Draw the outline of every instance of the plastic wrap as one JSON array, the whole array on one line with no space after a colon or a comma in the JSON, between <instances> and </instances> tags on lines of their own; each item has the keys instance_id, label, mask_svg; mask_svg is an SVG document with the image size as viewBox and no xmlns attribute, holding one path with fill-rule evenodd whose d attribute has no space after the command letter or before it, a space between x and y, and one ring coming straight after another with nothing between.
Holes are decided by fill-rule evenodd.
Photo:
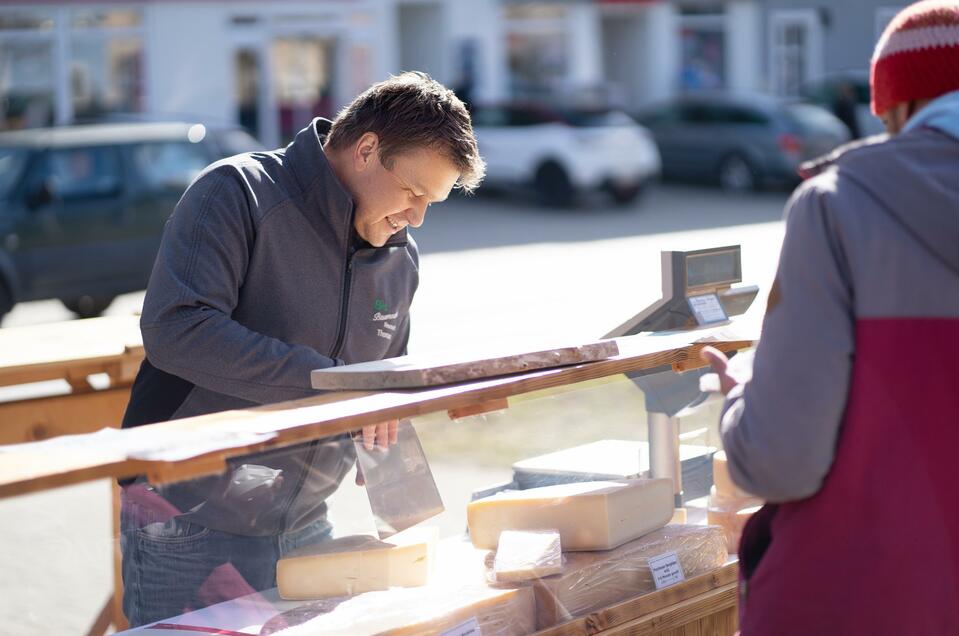
<instances>
[{"instance_id":1,"label":"plastic wrap","mask_svg":"<svg viewBox=\"0 0 959 636\"><path fill-rule=\"evenodd\" d=\"M388 591L371 592L350 598L330 599L308 603L271 619L261 630L261 636L276 634L285 636L425 636L444 632L474 622L484 636L521 636L535 631L534 595L532 588L496 589L480 584L458 586L430 586L415 588L395 588Z\"/></svg>"},{"instance_id":2,"label":"plastic wrap","mask_svg":"<svg viewBox=\"0 0 959 636\"><path fill-rule=\"evenodd\" d=\"M532 584L536 598L536 629L542 629L629 598L656 590L649 566L649 559L672 551L676 552L686 578L697 576L724 565L728 559L723 529L713 526L696 526L670 525L612 550L604 551L566 553L563 573L538 580Z\"/></svg>"},{"instance_id":3,"label":"plastic wrap","mask_svg":"<svg viewBox=\"0 0 959 636\"><path fill-rule=\"evenodd\" d=\"M730 553L737 553L739 543L744 526L748 520L763 504L762 500L752 497L731 497L719 495L714 485L708 500L707 513L707 522L711 525L720 526L724 532L727 548Z\"/></svg>"},{"instance_id":4,"label":"plastic wrap","mask_svg":"<svg viewBox=\"0 0 959 636\"><path fill-rule=\"evenodd\" d=\"M492 558L492 566L489 571L489 582L494 583L508 583L525 581L561 573L563 568L563 558L559 531L503 531L500 536L497 549Z\"/></svg>"}]
</instances>

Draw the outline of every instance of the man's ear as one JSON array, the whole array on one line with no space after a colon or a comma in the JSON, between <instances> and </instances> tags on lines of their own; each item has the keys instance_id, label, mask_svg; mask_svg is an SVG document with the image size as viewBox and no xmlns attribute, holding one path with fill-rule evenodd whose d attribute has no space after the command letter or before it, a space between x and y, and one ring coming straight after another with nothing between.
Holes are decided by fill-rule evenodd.
<instances>
[{"instance_id":1,"label":"man's ear","mask_svg":"<svg viewBox=\"0 0 959 636\"><path fill-rule=\"evenodd\" d=\"M379 140L377 135L371 131L363 134L354 146L353 159L354 168L357 172L361 172L372 166L377 156Z\"/></svg>"}]
</instances>

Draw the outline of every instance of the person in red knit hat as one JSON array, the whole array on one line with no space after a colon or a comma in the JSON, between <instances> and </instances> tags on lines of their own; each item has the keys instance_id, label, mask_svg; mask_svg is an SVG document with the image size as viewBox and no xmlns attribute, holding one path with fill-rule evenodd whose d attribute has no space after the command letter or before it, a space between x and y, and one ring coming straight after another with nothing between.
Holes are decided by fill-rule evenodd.
<instances>
[{"instance_id":1,"label":"person in red knit hat","mask_svg":"<svg viewBox=\"0 0 959 636\"><path fill-rule=\"evenodd\" d=\"M743 635L959 635L959 482L956 478L959 398L954 379L959 351L959 1L930 0L909 5L888 26L877 45L872 62L872 107L891 135L841 151L798 188L786 206L787 229L750 378L731 370L721 352L705 350L727 398L720 425L731 477L739 487L770 502L747 523L740 546L740 627Z\"/></svg>"}]
</instances>

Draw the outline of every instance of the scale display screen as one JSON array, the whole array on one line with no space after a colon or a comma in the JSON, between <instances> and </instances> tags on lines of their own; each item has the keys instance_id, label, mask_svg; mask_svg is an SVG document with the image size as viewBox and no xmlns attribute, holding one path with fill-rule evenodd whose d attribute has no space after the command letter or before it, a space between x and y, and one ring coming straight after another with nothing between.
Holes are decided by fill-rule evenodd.
<instances>
[{"instance_id":1,"label":"scale display screen","mask_svg":"<svg viewBox=\"0 0 959 636\"><path fill-rule=\"evenodd\" d=\"M725 251L686 255L686 288L692 288L741 282L741 265L738 248Z\"/></svg>"}]
</instances>

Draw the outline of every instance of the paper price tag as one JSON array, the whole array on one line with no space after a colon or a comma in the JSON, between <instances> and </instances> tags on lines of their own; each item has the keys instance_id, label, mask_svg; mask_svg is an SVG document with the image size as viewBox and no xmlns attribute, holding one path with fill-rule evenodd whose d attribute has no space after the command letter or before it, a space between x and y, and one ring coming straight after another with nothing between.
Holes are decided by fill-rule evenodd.
<instances>
[{"instance_id":1,"label":"paper price tag","mask_svg":"<svg viewBox=\"0 0 959 636\"><path fill-rule=\"evenodd\" d=\"M442 632L440 636L482 636L481 630L476 618L472 618L467 621L457 626L446 631Z\"/></svg>"},{"instance_id":2,"label":"paper price tag","mask_svg":"<svg viewBox=\"0 0 959 636\"><path fill-rule=\"evenodd\" d=\"M674 550L649 559L649 565L653 576L656 589L661 589L685 581L685 576L677 554Z\"/></svg>"}]
</instances>

